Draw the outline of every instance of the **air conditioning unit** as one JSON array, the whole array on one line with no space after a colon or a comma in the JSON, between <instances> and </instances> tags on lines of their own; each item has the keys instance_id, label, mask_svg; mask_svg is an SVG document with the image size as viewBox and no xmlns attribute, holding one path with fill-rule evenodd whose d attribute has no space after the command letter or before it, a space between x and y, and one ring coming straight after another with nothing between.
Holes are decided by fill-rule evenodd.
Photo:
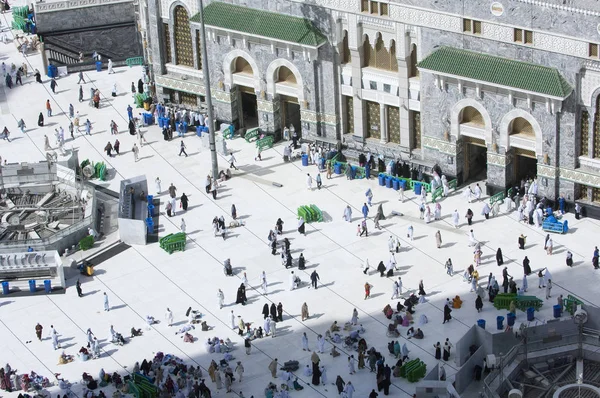
<instances>
[{"instance_id":1,"label":"air conditioning unit","mask_svg":"<svg viewBox=\"0 0 600 398\"><path fill-rule=\"evenodd\" d=\"M518 389L511 389L508 394L508 398L522 398L523 396L523 392Z\"/></svg>"}]
</instances>

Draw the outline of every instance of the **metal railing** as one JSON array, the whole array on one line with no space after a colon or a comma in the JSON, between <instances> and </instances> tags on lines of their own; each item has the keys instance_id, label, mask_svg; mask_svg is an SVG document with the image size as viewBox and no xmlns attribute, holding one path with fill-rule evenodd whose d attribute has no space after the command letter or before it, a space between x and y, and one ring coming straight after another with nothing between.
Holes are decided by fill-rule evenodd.
<instances>
[{"instance_id":1,"label":"metal railing","mask_svg":"<svg viewBox=\"0 0 600 398\"><path fill-rule=\"evenodd\" d=\"M57 231L49 237L45 238L36 238L22 239L15 241L4 241L0 242L0 250L4 248L9 249L23 249L24 252L29 246L48 245L52 245L67 237L73 233L81 230L84 226L93 224L94 218L94 213L93 208L95 205L94 201L90 201L86 206L85 210L82 214L82 218L76 221L67 227ZM95 195L95 188L91 186L82 187L74 170L58 165L56 175L58 181L67 185L77 190L78 197L83 189L87 190L94 199Z\"/></svg>"},{"instance_id":2,"label":"metal railing","mask_svg":"<svg viewBox=\"0 0 600 398\"><path fill-rule=\"evenodd\" d=\"M559 347L572 346L575 350L580 338L579 334L570 334L568 335L562 335L560 340L545 342L543 340L527 341L527 348L524 343L513 346L508 353L499 358L498 363L502 363L502 367L494 369L484 380L484 396L491 398L496 398L501 397L497 392L502 386L498 380L501 371L504 372L508 366L514 362L519 355L530 357L537 352ZM581 338L583 343L595 346L600 348L600 331L588 328L584 328ZM503 374L503 378L506 379L507 374Z\"/></svg>"}]
</instances>

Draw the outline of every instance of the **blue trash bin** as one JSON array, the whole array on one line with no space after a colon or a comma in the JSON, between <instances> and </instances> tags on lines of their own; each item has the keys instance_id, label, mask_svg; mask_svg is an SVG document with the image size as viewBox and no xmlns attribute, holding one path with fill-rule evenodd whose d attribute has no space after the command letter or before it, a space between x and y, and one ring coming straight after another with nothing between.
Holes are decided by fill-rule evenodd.
<instances>
[{"instance_id":1,"label":"blue trash bin","mask_svg":"<svg viewBox=\"0 0 600 398\"><path fill-rule=\"evenodd\" d=\"M515 324L516 316L514 313L510 312L508 312L506 317L508 326L512 327Z\"/></svg>"},{"instance_id":2,"label":"blue trash bin","mask_svg":"<svg viewBox=\"0 0 600 398\"><path fill-rule=\"evenodd\" d=\"M50 64L47 68L47 76L51 78L55 78L57 75L57 69L54 65Z\"/></svg>"},{"instance_id":3,"label":"blue trash bin","mask_svg":"<svg viewBox=\"0 0 600 398\"><path fill-rule=\"evenodd\" d=\"M421 191L422 187L421 183L414 183L413 187L414 193L417 196L421 194Z\"/></svg>"},{"instance_id":4,"label":"blue trash bin","mask_svg":"<svg viewBox=\"0 0 600 398\"><path fill-rule=\"evenodd\" d=\"M301 156L302 166L308 166L308 155L304 154Z\"/></svg>"},{"instance_id":5,"label":"blue trash bin","mask_svg":"<svg viewBox=\"0 0 600 398\"><path fill-rule=\"evenodd\" d=\"M340 175L342 173L341 168L341 163L337 162L334 165L334 173L338 175Z\"/></svg>"},{"instance_id":6,"label":"blue trash bin","mask_svg":"<svg viewBox=\"0 0 600 398\"><path fill-rule=\"evenodd\" d=\"M52 289L51 285L51 281L49 280L44 280L44 285L45 293L51 293Z\"/></svg>"},{"instance_id":7,"label":"blue trash bin","mask_svg":"<svg viewBox=\"0 0 600 398\"><path fill-rule=\"evenodd\" d=\"M482 327L480 328L485 329L486 321L484 319L481 319L477 320L477 326Z\"/></svg>"},{"instance_id":8,"label":"blue trash bin","mask_svg":"<svg viewBox=\"0 0 600 398\"><path fill-rule=\"evenodd\" d=\"M535 309L534 307L531 307L527 308L527 320L530 322L534 320L535 318Z\"/></svg>"},{"instance_id":9,"label":"blue trash bin","mask_svg":"<svg viewBox=\"0 0 600 398\"><path fill-rule=\"evenodd\" d=\"M29 285L29 290L31 293L35 293L37 289L36 286L36 281L34 280L30 280L28 281Z\"/></svg>"},{"instance_id":10,"label":"blue trash bin","mask_svg":"<svg viewBox=\"0 0 600 398\"><path fill-rule=\"evenodd\" d=\"M148 233L153 233L154 231L154 223L152 218L150 217L149 217L145 219L145 221L147 228Z\"/></svg>"},{"instance_id":11,"label":"blue trash bin","mask_svg":"<svg viewBox=\"0 0 600 398\"><path fill-rule=\"evenodd\" d=\"M201 137L202 135L202 126L197 126L196 129L196 133L198 137Z\"/></svg>"},{"instance_id":12,"label":"blue trash bin","mask_svg":"<svg viewBox=\"0 0 600 398\"><path fill-rule=\"evenodd\" d=\"M405 180L399 180L399 184L402 189L405 190L406 190L407 186L407 181Z\"/></svg>"},{"instance_id":13,"label":"blue trash bin","mask_svg":"<svg viewBox=\"0 0 600 398\"><path fill-rule=\"evenodd\" d=\"M393 189L397 191L399 190L399 180L395 178L394 177L392 184L393 182Z\"/></svg>"},{"instance_id":14,"label":"blue trash bin","mask_svg":"<svg viewBox=\"0 0 600 398\"><path fill-rule=\"evenodd\" d=\"M150 204L147 206L148 210L148 217L152 217L153 216L153 212L155 208L156 207L152 204Z\"/></svg>"},{"instance_id":15,"label":"blue trash bin","mask_svg":"<svg viewBox=\"0 0 600 398\"><path fill-rule=\"evenodd\" d=\"M97 72L101 72L102 68L102 62L100 61L96 61L95 66L96 66L96 70Z\"/></svg>"},{"instance_id":16,"label":"blue trash bin","mask_svg":"<svg viewBox=\"0 0 600 398\"><path fill-rule=\"evenodd\" d=\"M7 281L3 282L2 283L2 291L3 295L8 295L9 293L9 282L5 282Z\"/></svg>"},{"instance_id":17,"label":"blue trash bin","mask_svg":"<svg viewBox=\"0 0 600 398\"><path fill-rule=\"evenodd\" d=\"M378 175L379 185L381 186L385 186L385 176L384 174L380 174Z\"/></svg>"},{"instance_id":18,"label":"blue trash bin","mask_svg":"<svg viewBox=\"0 0 600 398\"><path fill-rule=\"evenodd\" d=\"M356 177L356 166L350 166L351 168L350 172L351 176L351 179L355 179Z\"/></svg>"},{"instance_id":19,"label":"blue trash bin","mask_svg":"<svg viewBox=\"0 0 600 398\"><path fill-rule=\"evenodd\" d=\"M498 330L502 330L504 328L503 325L504 320L504 316L497 316L497 328Z\"/></svg>"},{"instance_id":20,"label":"blue trash bin","mask_svg":"<svg viewBox=\"0 0 600 398\"><path fill-rule=\"evenodd\" d=\"M386 176L386 186L387 188L391 188L392 186L392 182L393 178L389 176Z\"/></svg>"},{"instance_id":21,"label":"blue trash bin","mask_svg":"<svg viewBox=\"0 0 600 398\"><path fill-rule=\"evenodd\" d=\"M553 312L554 318L559 318L561 315L562 310L562 306L560 305L554 305L553 308Z\"/></svg>"},{"instance_id":22,"label":"blue trash bin","mask_svg":"<svg viewBox=\"0 0 600 398\"><path fill-rule=\"evenodd\" d=\"M153 203L153 195L147 195L146 200L147 198L147 202L149 205Z\"/></svg>"}]
</instances>

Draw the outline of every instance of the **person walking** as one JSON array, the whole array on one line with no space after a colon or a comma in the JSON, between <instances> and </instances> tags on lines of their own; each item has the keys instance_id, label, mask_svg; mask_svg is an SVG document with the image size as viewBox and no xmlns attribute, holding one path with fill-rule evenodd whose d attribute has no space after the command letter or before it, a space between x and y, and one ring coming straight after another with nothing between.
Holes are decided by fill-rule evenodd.
<instances>
[{"instance_id":1,"label":"person walking","mask_svg":"<svg viewBox=\"0 0 600 398\"><path fill-rule=\"evenodd\" d=\"M364 203L362 209L361 208L364 219L366 219L368 216L369 210L369 206L368 208L367 203Z\"/></svg>"},{"instance_id":2,"label":"person walking","mask_svg":"<svg viewBox=\"0 0 600 398\"><path fill-rule=\"evenodd\" d=\"M552 285L551 279L548 279L546 286L546 299L549 299L551 297L551 293Z\"/></svg>"},{"instance_id":3,"label":"person walking","mask_svg":"<svg viewBox=\"0 0 600 398\"><path fill-rule=\"evenodd\" d=\"M438 342L433 345L435 349L435 359L440 360L441 358L441 347L440 342Z\"/></svg>"},{"instance_id":4,"label":"person walking","mask_svg":"<svg viewBox=\"0 0 600 398\"><path fill-rule=\"evenodd\" d=\"M224 305L224 294L222 290L220 289L218 289L218 291L217 296L219 301L219 305L220 309L222 309Z\"/></svg>"},{"instance_id":5,"label":"person walking","mask_svg":"<svg viewBox=\"0 0 600 398\"><path fill-rule=\"evenodd\" d=\"M35 327L35 332L37 337L39 341L42 341L42 336L43 326L38 322L36 326Z\"/></svg>"},{"instance_id":6,"label":"person walking","mask_svg":"<svg viewBox=\"0 0 600 398\"><path fill-rule=\"evenodd\" d=\"M58 350L56 349L61 348L60 345L58 338L58 333L54 327L55 326L51 325L51 329L50 334L52 342L53 348L54 350Z\"/></svg>"},{"instance_id":7,"label":"person walking","mask_svg":"<svg viewBox=\"0 0 600 398\"><path fill-rule=\"evenodd\" d=\"M177 156L181 156L182 153L185 154L186 157L188 157L188 155L185 150L186 148L186 146L183 140L181 140L179 155Z\"/></svg>"},{"instance_id":8,"label":"person walking","mask_svg":"<svg viewBox=\"0 0 600 398\"><path fill-rule=\"evenodd\" d=\"M236 366L235 371L238 375L239 381L241 383L243 379L244 368L241 362L242 361L238 361ZM248 340L247 338L246 340Z\"/></svg>"},{"instance_id":9,"label":"person walking","mask_svg":"<svg viewBox=\"0 0 600 398\"><path fill-rule=\"evenodd\" d=\"M371 289L373 286L367 282L366 282L364 286L365 294L364 300L365 299L370 298L371 290Z\"/></svg>"},{"instance_id":10,"label":"person walking","mask_svg":"<svg viewBox=\"0 0 600 398\"><path fill-rule=\"evenodd\" d=\"M451 314L452 310L450 307L449 302L447 301L444 306L443 313L444 311L443 318L443 324L450 321L452 318Z\"/></svg>"},{"instance_id":11,"label":"person walking","mask_svg":"<svg viewBox=\"0 0 600 398\"><path fill-rule=\"evenodd\" d=\"M443 349L443 360L445 361L449 361L450 351L453 346L451 342L450 343L449 338L446 338Z\"/></svg>"},{"instance_id":12,"label":"person walking","mask_svg":"<svg viewBox=\"0 0 600 398\"><path fill-rule=\"evenodd\" d=\"M503 265L503 256L501 248L498 248L496 253L496 257L497 265L499 266Z\"/></svg>"},{"instance_id":13,"label":"person walking","mask_svg":"<svg viewBox=\"0 0 600 398\"><path fill-rule=\"evenodd\" d=\"M438 230L435 235L436 243L436 245L438 249L441 248L442 242L441 234L440 230Z\"/></svg>"},{"instance_id":14,"label":"person walking","mask_svg":"<svg viewBox=\"0 0 600 398\"><path fill-rule=\"evenodd\" d=\"M51 78L50 83L50 87L54 95L55 93L56 95L56 88L58 85L55 79L56 78Z\"/></svg>"},{"instance_id":15,"label":"person walking","mask_svg":"<svg viewBox=\"0 0 600 398\"><path fill-rule=\"evenodd\" d=\"M189 200L186 194L184 193L183 192L180 198L180 205L183 210L183 211L187 211L189 203Z\"/></svg>"},{"instance_id":16,"label":"person walking","mask_svg":"<svg viewBox=\"0 0 600 398\"><path fill-rule=\"evenodd\" d=\"M573 256L572 252L568 251L566 253L566 265L570 267L574 266L573 265Z\"/></svg>"},{"instance_id":17,"label":"person walking","mask_svg":"<svg viewBox=\"0 0 600 398\"><path fill-rule=\"evenodd\" d=\"M83 88L81 85L79 88L79 96L78 98L80 103L84 101L84 97Z\"/></svg>"},{"instance_id":18,"label":"person walking","mask_svg":"<svg viewBox=\"0 0 600 398\"><path fill-rule=\"evenodd\" d=\"M309 313L308 306L306 302L304 302L301 308L301 313L302 321L304 321L309 318Z\"/></svg>"},{"instance_id":19,"label":"person walking","mask_svg":"<svg viewBox=\"0 0 600 398\"><path fill-rule=\"evenodd\" d=\"M322 185L322 180L320 174L321 173L317 173L316 177L316 181L317 189L320 190Z\"/></svg>"},{"instance_id":20,"label":"person walking","mask_svg":"<svg viewBox=\"0 0 600 398\"><path fill-rule=\"evenodd\" d=\"M107 295L105 291L103 294L104 306L104 311L108 312L109 310L110 312L109 300Z\"/></svg>"},{"instance_id":21,"label":"person walking","mask_svg":"<svg viewBox=\"0 0 600 398\"><path fill-rule=\"evenodd\" d=\"M251 342L250 338L245 338L244 343L245 348L246 352L246 355L250 355L251 351Z\"/></svg>"},{"instance_id":22,"label":"person walking","mask_svg":"<svg viewBox=\"0 0 600 398\"><path fill-rule=\"evenodd\" d=\"M273 378L276 378L277 371L278 359L276 358L272 360L268 366L268 368Z\"/></svg>"},{"instance_id":23,"label":"person walking","mask_svg":"<svg viewBox=\"0 0 600 398\"><path fill-rule=\"evenodd\" d=\"M165 315L165 318L169 327L170 327L173 325L173 321L174 319L172 311L167 307Z\"/></svg>"},{"instance_id":24,"label":"person walking","mask_svg":"<svg viewBox=\"0 0 600 398\"><path fill-rule=\"evenodd\" d=\"M307 174L306 183L308 191L312 191L312 188L313 180L310 174L308 172Z\"/></svg>"},{"instance_id":25,"label":"person walking","mask_svg":"<svg viewBox=\"0 0 600 398\"><path fill-rule=\"evenodd\" d=\"M234 156L233 152L230 152L229 165L230 170L232 168L236 170L238 170L239 169L235 166L236 158Z\"/></svg>"},{"instance_id":26,"label":"person walking","mask_svg":"<svg viewBox=\"0 0 600 398\"><path fill-rule=\"evenodd\" d=\"M81 84L83 82L84 85L86 83L84 78L83 71L80 71L78 75L78 77L79 79L77 84Z\"/></svg>"},{"instance_id":27,"label":"person walking","mask_svg":"<svg viewBox=\"0 0 600 398\"><path fill-rule=\"evenodd\" d=\"M317 281L318 281L321 279L315 269L311 274L310 276L312 288L313 286L315 290L316 288L317 290Z\"/></svg>"},{"instance_id":28,"label":"person walking","mask_svg":"<svg viewBox=\"0 0 600 398\"><path fill-rule=\"evenodd\" d=\"M76 289L78 296L79 297L83 297L83 295L80 280L78 279L76 283Z\"/></svg>"},{"instance_id":29,"label":"person walking","mask_svg":"<svg viewBox=\"0 0 600 398\"><path fill-rule=\"evenodd\" d=\"M134 144L132 148L132 152L134 156L135 161L136 163L139 159L139 149L135 143Z\"/></svg>"},{"instance_id":30,"label":"person walking","mask_svg":"<svg viewBox=\"0 0 600 398\"><path fill-rule=\"evenodd\" d=\"M50 101L51 100L47 99L46 104L47 116L50 117L52 116L52 110L51 106Z\"/></svg>"},{"instance_id":31,"label":"person walking","mask_svg":"<svg viewBox=\"0 0 600 398\"><path fill-rule=\"evenodd\" d=\"M471 209L469 208L466 213L465 218L467 218L467 221L469 226L473 224L472 223L473 213Z\"/></svg>"}]
</instances>

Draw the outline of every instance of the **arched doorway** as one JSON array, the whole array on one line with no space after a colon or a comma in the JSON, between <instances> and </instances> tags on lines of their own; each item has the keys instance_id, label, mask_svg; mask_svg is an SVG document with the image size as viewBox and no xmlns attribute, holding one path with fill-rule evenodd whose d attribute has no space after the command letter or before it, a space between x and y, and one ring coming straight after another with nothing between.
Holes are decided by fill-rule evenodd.
<instances>
[{"instance_id":1,"label":"arched doorway","mask_svg":"<svg viewBox=\"0 0 600 398\"><path fill-rule=\"evenodd\" d=\"M188 11L182 6L176 6L174 12L174 26L175 46L176 64L194 68L192 39L191 35Z\"/></svg>"},{"instance_id":2,"label":"arched doorway","mask_svg":"<svg viewBox=\"0 0 600 398\"><path fill-rule=\"evenodd\" d=\"M300 137L301 127L300 105L297 97L295 97L291 94L296 92L298 88L297 78L293 72L286 66L280 66L276 71L275 81L278 93L280 94L282 113L281 111L282 126L290 128L293 126ZM292 95L287 95L288 93Z\"/></svg>"},{"instance_id":3,"label":"arched doorway","mask_svg":"<svg viewBox=\"0 0 600 398\"><path fill-rule=\"evenodd\" d=\"M237 57L231 61L232 63L231 67L233 82L238 85L240 95L239 99L241 104L240 111L240 127L247 129L254 128L258 126L257 98L254 86L254 71L252 67L246 59L242 57Z\"/></svg>"},{"instance_id":4,"label":"arched doorway","mask_svg":"<svg viewBox=\"0 0 600 398\"><path fill-rule=\"evenodd\" d=\"M522 179L534 178L537 174L537 158L535 148L536 133L533 127L529 121L522 117L517 117L510 122L509 127L509 138L514 159L513 172L513 182L518 185Z\"/></svg>"},{"instance_id":5,"label":"arched doorway","mask_svg":"<svg viewBox=\"0 0 600 398\"><path fill-rule=\"evenodd\" d=\"M417 67L417 48L416 44L412 44L411 48L410 57L410 61L409 78L415 77L419 77L419 71Z\"/></svg>"},{"instance_id":6,"label":"arched doorway","mask_svg":"<svg viewBox=\"0 0 600 398\"><path fill-rule=\"evenodd\" d=\"M474 106L467 106L461 110L459 117L459 128L464 144L464 156L463 181L474 180L482 180L487 178L487 148L485 140L485 121L482 114Z\"/></svg>"}]
</instances>

